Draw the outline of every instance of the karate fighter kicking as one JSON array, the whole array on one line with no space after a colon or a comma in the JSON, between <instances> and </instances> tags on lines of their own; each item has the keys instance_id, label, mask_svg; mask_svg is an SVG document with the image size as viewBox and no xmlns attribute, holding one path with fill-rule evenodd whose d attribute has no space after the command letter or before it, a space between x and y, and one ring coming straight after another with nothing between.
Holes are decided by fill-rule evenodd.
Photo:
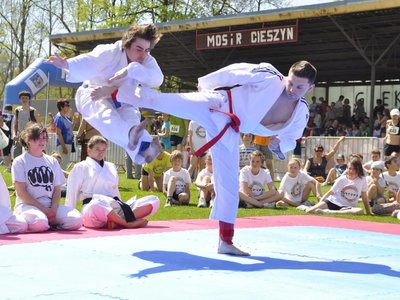
<instances>
[{"instance_id":1,"label":"karate fighter kicking","mask_svg":"<svg viewBox=\"0 0 400 300\"><path fill-rule=\"evenodd\" d=\"M136 97L131 97L134 91L131 86L123 85L118 91L117 98L120 102L128 98L130 103L136 106L154 109L186 119L194 120L203 126L207 132L208 146L212 145L211 154L213 159L216 197L210 218L219 220L220 234L218 253L244 256L249 254L239 249L233 245L234 225L238 209L239 195L239 182L238 178L239 160L239 132L256 134L263 136L271 136L269 147L279 159L284 160L286 152L295 148L296 140L300 137L308 121L309 113L309 107L303 95L313 89L317 71L313 65L306 61L299 61L292 65L286 78L269 63L253 64L243 63L233 64L198 79L199 92L191 93L160 93L154 90L143 87L136 87L135 92ZM125 77L126 71L121 70L110 81ZM204 148L198 151L198 156Z\"/></svg>"},{"instance_id":2,"label":"karate fighter kicking","mask_svg":"<svg viewBox=\"0 0 400 300\"><path fill-rule=\"evenodd\" d=\"M145 129L146 122L140 123L140 111L125 99L122 103L116 102L112 95L121 85L134 86L140 85L152 88L161 86L163 79L163 74L156 61L150 54L151 49L157 44L161 36L154 25L141 26L133 23L124 34L121 40L113 44L106 44L100 45L90 52L69 59L65 59L56 54L50 57L46 62L66 71L68 82L84 82L76 94L76 105L83 118L100 132L104 137L125 149L135 163L139 164L152 161L163 150L157 137L153 139ZM122 69L124 77L122 81L116 78L109 84L108 79ZM99 100L92 102L92 94Z\"/></svg>"}]
</instances>

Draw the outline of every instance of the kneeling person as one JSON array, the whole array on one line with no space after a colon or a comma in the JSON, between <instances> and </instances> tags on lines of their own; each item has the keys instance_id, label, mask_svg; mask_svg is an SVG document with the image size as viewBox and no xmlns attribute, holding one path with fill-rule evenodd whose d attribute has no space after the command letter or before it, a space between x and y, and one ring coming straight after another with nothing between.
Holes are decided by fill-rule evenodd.
<instances>
[{"instance_id":1,"label":"kneeling person","mask_svg":"<svg viewBox=\"0 0 400 300\"><path fill-rule=\"evenodd\" d=\"M104 160L108 146L108 142L102 136L93 136L88 143L88 157L83 161L75 165L68 178L67 190L66 205L75 208L78 201L82 201L83 205L82 209L83 223L85 227L100 228L105 227L112 228L116 227L137 228L146 226L148 222L144 218L152 215L159 209L159 199L155 196L148 196L138 199L134 197L129 200L125 203L121 201L121 197L118 188L119 179L116 167L113 163L108 162Z\"/></svg>"}]
</instances>

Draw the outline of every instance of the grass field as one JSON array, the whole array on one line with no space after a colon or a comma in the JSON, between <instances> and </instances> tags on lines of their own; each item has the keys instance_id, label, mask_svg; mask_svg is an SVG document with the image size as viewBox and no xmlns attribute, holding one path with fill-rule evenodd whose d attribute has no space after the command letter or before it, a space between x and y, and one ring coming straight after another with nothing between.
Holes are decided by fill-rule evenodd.
<instances>
[{"instance_id":1,"label":"grass field","mask_svg":"<svg viewBox=\"0 0 400 300\"><path fill-rule=\"evenodd\" d=\"M193 219L201 219L208 218L210 212L210 208L197 208L197 191L194 185L191 183L191 198L189 206L176 206L164 208L165 200L166 197L161 193L155 193L160 198L161 204L159 211L149 220L170 220ZM239 208L238 217L264 216L287 215L304 215L305 213L292 207L287 208L271 209L264 208L260 209L253 208L251 209ZM135 195L141 197L152 194L151 192L144 192L138 189L138 180L126 178L125 173L120 173L120 190L122 199L126 200ZM334 217L369 221L389 223L399 223L398 219L388 216L366 216L368 215L353 216L345 215L341 216L335 215L329 215L330 217ZM11 186L11 174L4 172L4 166L0 166L0 170L7 186ZM15 200L15 196L11 196L12 205L13 207ZM330 186L322 188L323 192L326 192ZM316 198L312 196L309 200L316 202ZM279 182L275 182L275 186L279 187ZM65 201L62 198L62 203Z\"/></svg>"}]
</instances>

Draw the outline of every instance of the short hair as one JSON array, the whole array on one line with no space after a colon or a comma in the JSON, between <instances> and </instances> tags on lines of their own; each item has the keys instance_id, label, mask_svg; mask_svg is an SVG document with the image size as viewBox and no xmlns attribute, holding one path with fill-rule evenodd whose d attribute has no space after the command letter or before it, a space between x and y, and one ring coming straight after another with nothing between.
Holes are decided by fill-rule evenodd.
<instances>
[{"instance_id":1,"label":"short hair","mask_svg":"<svg viewBox=\"0 0 400 300\"><path fill-rule=\"evenodd\" d=\"M310 63L307 61L303 60L297 62L292 65L289 71L293 72L294 75L300 77L308 79L309 83L312 84L314 83L316 78L317 72L316 68Z\"/></svg>"},{"instance_id":2,"label":"short hair","mask_svg":"<svg viewBox=\"0 0 400 300\"><path fill-rule=\"evenodd\" d=\"M129 48L134 41L139 38L146 40L150 42L152 48L158 43L162 36L162 34L158 32L158 31L157 27L153 24L145 25L138 25L137 23L133 23L123 35L122 40L122 46L124 49Z\"/></svg>"},{"instance_id":3,"label":"short hair","mask_svg":"<svg viewBox=\"0 0 400 300\"><path fill-rule=\"evenodd\" d=\"M23 148L28 149L29 149L29 140L33 140L35 141L39 139L41 134L45 132L46 140L48 140L48 135L46 127L45 127L39 123L35 122L28 122L25 127L22 131L19 137L19 141Z\"/></svg>"},{"instance_id":4,"label":"short hair","mask_svg":"<svg viewBox=\"0 0 400 300\"><path fill-rule=\"evenodd\" d=\"M28 96L30 100L31 98L31 93L28 91L24 90L20 92L19 93L18 95L19 99L23 96Z\"/></svg>"},{"instance_id":5,"label":"short hair","mask_svg":"<svg viewBox=\"0 0 400 300\"><path fill-rule=\"evenodd\" d=\"M97 135L93 135L89 140L87 146L89 149L93 149L94 146L101 143L106 145L107 146L108 146L108 142L103 136Z\"/></svg>"},{"instance_id":6,"label":"short hair","mask_svg":"<svg viewBox=\"0 0 400 300\"><path fill-rule=\"evenodd\" d=\"M179 159L183 160L183 156L182 152L178 150L174 150L174 152L173 150L170 156L170 160L171 162L177 159Z\"/></svg>"},{"instance_id":7,"label":"short hair","mask_svg":"<svg viewBox=\"0 0 400 300\"><path fill-rule=\"evenodd\" d=\"M349 164L351 164L354 168L357 173L358 177L360 177L360 178L365 176L364 173L364 168L363 168L361 160L357 157L353 157L350 161Z\"/></svg>"},{"instance_id":8,"label":"short hair","mask_svg":"<svg viewBox=\"0 0 400 300\"><path fill-rule=\"evenodd\" d=\"M260 157L260 158L262 162L263 163L265 159L265 158L261 151L257 150L253 151L250 155L250 158L259 157Z\"/></svg>"},{"instance_id":9,"label":"short hair","mask_svg":"<svg viewBox=\"0 0 400 300\"><path fill-rule=\"evenodd\" d=\"M12 105L10 104L8 104L4 106L4 109L10 111L12 111Z\"/></svg>"},{"instance_id":10,"label":"short hair","mask_svg":"<svg viewBox=\"0 0 400 300\"><path fill-rule=\"evenodd\" d=\"M60 111L67 105L69 105L69 100L63 99L65 98L61 98L57 100L57 105L58 111Z\"/></svg>"},{"instance_id":11,"label":"short hair","mask_svg":"<svg viewBox=\"0 0 400 300\"><path fill-rule=\"evenodd\" d=\"M376 149L375 149L371 151L371 154L379 154L377 155L381 156L381 154L380 150Z\"/></svg>"}]
</instances>

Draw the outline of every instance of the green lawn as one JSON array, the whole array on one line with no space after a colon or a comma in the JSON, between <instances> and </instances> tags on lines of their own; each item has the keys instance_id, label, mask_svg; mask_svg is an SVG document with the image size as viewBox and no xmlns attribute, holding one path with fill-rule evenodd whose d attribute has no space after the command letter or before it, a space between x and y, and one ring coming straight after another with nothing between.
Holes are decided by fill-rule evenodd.
<instances>
[{"instance_id":1,"label":"green lawn","mask_svg":"<svg viewBox=\"0 0 400 300\"><path fill-rule=\"evenodd\" d=\"M193 183L191 186L191 200L189 206L176 206L164 208L165 200L165 196L161 193L155 193L161 199L161 205L159 211L149 220L168 220L191 219L199 219L208 218L210 210L209 208L197 208L197 191ZM290 207L289 208L271 209L251 209L239 208L238 217L264 216L285 215L304 215L305 213L294 208ZM135 195L140 197L152 194L153 193L138 190L138 180L132 179L126 179L125 173L120 173L120 188L122 199L126 200ZM398 219L388 216L369 216L365 215L359 216L348 216L328 215L331 217L343 218L390 223L398 223ZM4 166L0 166L0 170L8 187L11 185L11 173L4 173ZM15 200L15 196L11 196L12 205L13 207ZM330 187L323 187L323 192L327 191ZM311 197L309 200L316 201L316 197ZM274 185L279 186L278 181Z\"/></svg>"}]
</instances>

